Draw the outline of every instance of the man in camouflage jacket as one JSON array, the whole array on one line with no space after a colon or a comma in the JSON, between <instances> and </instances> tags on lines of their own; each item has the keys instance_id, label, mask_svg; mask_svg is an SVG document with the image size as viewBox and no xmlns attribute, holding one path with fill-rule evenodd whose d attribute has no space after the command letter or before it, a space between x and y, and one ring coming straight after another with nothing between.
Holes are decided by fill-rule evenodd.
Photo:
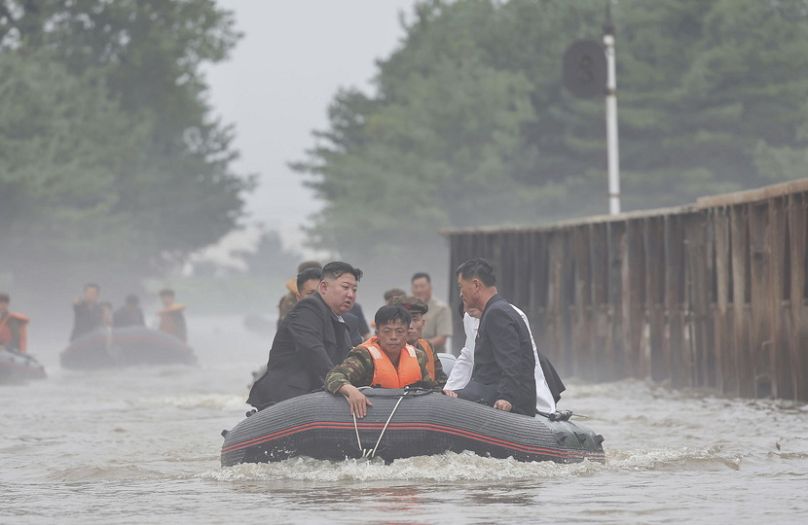
<instances>
[{"instance_id":1,"label":"man in camouflage jacket","mask_svg":"<svg viewBox=\"0 0 808 525\"><path fill-rule=\"evenodd\" d=\"M415 353L420 373L412 383L431 387L435 386L427 370L427 355L419 349L407 345L407 333L411 320L409 313L401 305L386 305L379 309L375 317L377 335L361 345L354 348L343 361L328 373L324 382L325 389L331 393L345 396L352 413L359 418L364 417L372 403L357 387L374 386L376 376L375 361L367 345L374 345L384 353L394 366L398 368L403 355L410 349ZM413 359L411 355L407 359Z\"/></svg>"}]
</instances>

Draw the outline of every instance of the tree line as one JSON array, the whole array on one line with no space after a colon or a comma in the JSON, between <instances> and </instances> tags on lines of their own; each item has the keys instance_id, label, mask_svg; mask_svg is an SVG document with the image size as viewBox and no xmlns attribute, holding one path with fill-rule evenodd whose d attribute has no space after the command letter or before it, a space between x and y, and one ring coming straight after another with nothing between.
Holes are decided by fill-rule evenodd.
<instances>
[{"instance_id":1,"label":"tree line","mask_svg":"<svg viewBox=\"0 0 808 525\"><path fill-rule=\"evenodd\" d=\"M397 260L407 256L420 258L443 249L437 229L495 224L527 224L607 212L604 108L602 100L577 100L562 87L561 61L565 48L578 38L601 39L606 2L598 0L475 0L453 1L421 1L403 21L404 36L397 50L377 63L373 92L344 88L331 101L327 128L314 132L314 145L294 166L325 205L309 227L313 245L357 256ZM808 6L804 0L761 1L757 0L622 0L613 3L618 71L623 207L628 210L690 203L700 195L732 191L804 176L808 149Z\"/></svg>"},{"instance_id":2,"label":"tree line","mask_svg":"<svg viewBox=\"0 0 808 525\"><path fill-rule=\"evenodd\" d=\"M234 229L244 213L243 193L251 188L253 179L234 172L233 130L212 116L201 66L225 60L239 38L231 13L218 7L214 0L54 0L50 1L2 0L0 6L0 269L17 289L51 288L78 280L152 276Z\"/></svg>"}]
</instances>

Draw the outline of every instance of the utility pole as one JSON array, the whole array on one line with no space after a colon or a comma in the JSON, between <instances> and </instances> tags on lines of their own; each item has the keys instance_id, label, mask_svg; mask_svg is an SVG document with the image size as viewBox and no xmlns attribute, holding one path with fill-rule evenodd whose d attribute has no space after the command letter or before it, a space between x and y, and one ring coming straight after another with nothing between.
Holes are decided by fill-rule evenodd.
<instances>
[{"instance_id":1,"label":"utility pole","mask_svg":"<svg viewBox=\"0 0 808 525\"><path fill-rule=\"evenodd\" d=\"M607 65L606 106L607 150L609 210L610 214L617 214L621 212L620 196L619 154L618 133L617 98L615 47L615 33L611 15L610 0L606 12L606 22L604 29L603 41Z\"/></svg>"}]
</instances>

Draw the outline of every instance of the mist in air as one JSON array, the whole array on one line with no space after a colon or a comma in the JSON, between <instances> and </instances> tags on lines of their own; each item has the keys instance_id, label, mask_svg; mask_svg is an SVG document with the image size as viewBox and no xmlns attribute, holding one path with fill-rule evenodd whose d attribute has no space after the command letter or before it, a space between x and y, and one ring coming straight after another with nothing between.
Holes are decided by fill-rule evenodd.
<instances>
[{"instance_id":1,"label":"mist in air","mask_svg":"<svg viewBox=\"0 0 808 525\"><path fill-rule=\"evenodd\" d=\"M539 513L550 521L794 521L808 510L796 488L806 486L805 351L805 167L808 156L808 6L804 1L492 0L380 0L265 2L238 0L0 1L0 294L0 342L9 347L0 351L0 523L149 523L255 521L256 515L274 522L531 522ZM249 387L266 365L283 298L295 297L298 264L344 260L364 271L356 296L369 323L392 287L410 293L413 274L429 273L434 297L451 306L449 353L467 345L454 271L459 259L483 254L497 262L496 274L510 301L524 309L541 351L552 357L568 388L559 407L590 418L579 422L605 436L606 460L571 464L518 461L458 452L385 461L324 461L300 457L274 463L220 466L222 436L244 418ZM654 217L691 210L697 200L720 195L702 215L727 219L703 227L703 281L669 278L694 271L693 251L693 239L668 228L599 232L609 209L605 92L579 98L564 81L563 56L576 40L602 42L608 6L614 28L622 210ZM649 368L604 379L606 349L581 362L562 345L573 345L633 338L645 345L636 358ZM672 338L714 352L666 359L673 373L653 382L661 342ZM750 347L706 388L681 370L712 366L747 341ZM779 187L769 207L726 197L736 191ZM570 222L592 224L587 237L568 236ZM697 315L679 307L703 293L703 310ZM684 324L653 328L678 312ZM625 254L647 261L640 276ZM681 302L654 299L664 291L681 295ZM656 230L667 244L653 253ZM632 369L626 349L618 366ZM751 225L731 230L739 215Z\"/></svg>"}]
</instances>

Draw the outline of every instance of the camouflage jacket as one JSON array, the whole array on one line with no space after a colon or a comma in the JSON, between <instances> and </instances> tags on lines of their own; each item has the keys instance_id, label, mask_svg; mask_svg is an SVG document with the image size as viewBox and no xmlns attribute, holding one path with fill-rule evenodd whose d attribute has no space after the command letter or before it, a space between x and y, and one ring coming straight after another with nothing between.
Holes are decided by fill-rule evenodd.
<instances>
[{"instance_id":1,"label":"camouflage jacket","mask_svg":"<svg viewBox=\"0 0 808 525\"><path fill-rule=\"evenodd\" d=\"M448 381L448 377L442 368L442 364L437 352L432 347L432 352L434 356L434 364L435 376L434 381L436 385L442 388L446 383ZM418 349L422 350L426 353L421 343L426 341L421 337L414 346Z\"/></svg>"},{"instance_id":2,"label":"camouflage jacket","mask_svg":"<svg viewBox=\"0 0 808 525\"><path fill-rule=\"evenodd\" d=\"M325 389L335 395L344 384L351 384L357 387L370 386L374 375L374 363L369 351L363 347L355 347L348 355L343 362L332 369L325 378ZM421 374L424 379L424 383L433 384L429 377L427 370L427 355L421 350L416 347L416 356L421 369Z\"/></svg>"}]
</instances>

